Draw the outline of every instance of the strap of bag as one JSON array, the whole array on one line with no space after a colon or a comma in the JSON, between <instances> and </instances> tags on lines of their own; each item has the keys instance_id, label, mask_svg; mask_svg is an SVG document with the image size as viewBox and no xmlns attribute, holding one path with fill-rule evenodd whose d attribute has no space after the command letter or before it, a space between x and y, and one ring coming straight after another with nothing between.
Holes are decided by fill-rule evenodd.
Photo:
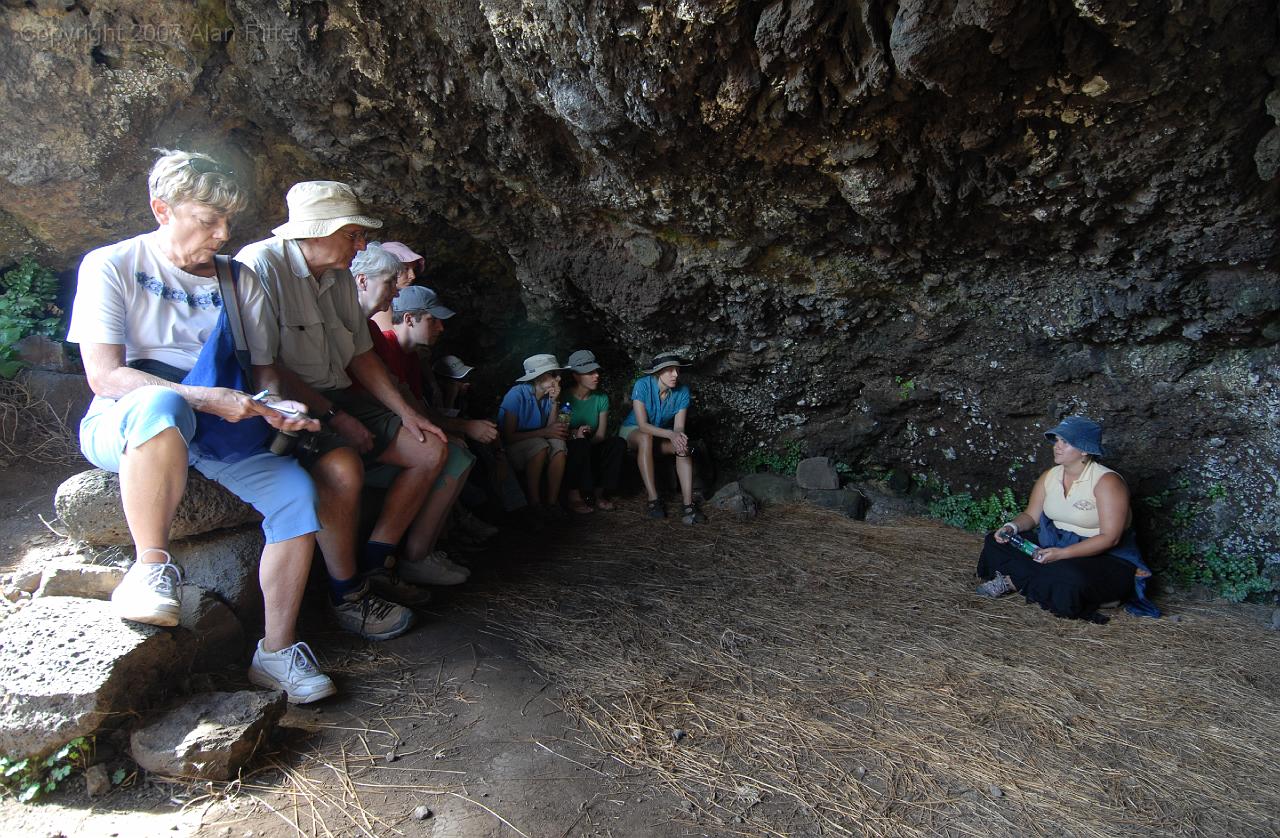
<instances>
[{"instance_id":1,"label":"strap of bag","mask_svg":"<svg viewBox=\"0 0 1280 838\"><path fill-rule=\"evenodd\" d=\"M218 254L215 258L215 266L220 292L234 339L236 358L247 379L251 380L251 360L244 331L237 290L238 266L230 257Z\"/></svg>"}]
</instances>

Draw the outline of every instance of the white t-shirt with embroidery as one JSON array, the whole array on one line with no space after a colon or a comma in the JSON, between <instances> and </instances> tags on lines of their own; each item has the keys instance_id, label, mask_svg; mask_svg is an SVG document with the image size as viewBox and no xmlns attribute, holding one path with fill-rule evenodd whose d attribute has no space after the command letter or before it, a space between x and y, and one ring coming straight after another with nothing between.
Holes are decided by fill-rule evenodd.
<instances>
[{"instance_id":1,"label":"white t-shirt with embroidery","mask_svg":"<svg viewBox=\"0 0 1280 838\"><path fill-rule=\"evenodd\" d=\"M81 262L67 341L81 344L92 343L125 345L125 363L148 358L185 370L191 368L216 325L223 304L216 277L196 276L175 266L160 249L156 230L121 242L93 250ZM268 345L247 326L263 317L265 298L260 284L251 268L242 266L237 284L252 364L265 365L274 361Z\"/></svg>"}]
</instances>

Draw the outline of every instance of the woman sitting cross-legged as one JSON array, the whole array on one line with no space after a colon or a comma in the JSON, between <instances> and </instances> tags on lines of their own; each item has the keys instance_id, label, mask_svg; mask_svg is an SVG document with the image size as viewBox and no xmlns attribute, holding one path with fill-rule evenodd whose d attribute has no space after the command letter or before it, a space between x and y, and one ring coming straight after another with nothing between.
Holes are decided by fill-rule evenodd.
<instances>
[{"instance_id":1,"label":"woman sitting cross-legged","mask_svg":"<svg viewBox=\"0 0 1280 838\"><path fill-rule=\"evenodd\" d=\"M693 450L686 432L686 426L691 399L689 388L679 383L681 368L687 365L674 353L663 353L655 357L650 368L634 384L631 396L633 407L618 433L626 441L629 450L636 452L637 462L648 497L648 516L654 518L666 517L666 509L658 494L655 473L655 451L676 456L676 470L683 501L682 519L687 525L706 521L693 498Z\"/></svg>"},{"instance_id":2,"label":"woman sitting cross-legged","mask_svg":"<svg viewBox=\"0 0 1280 838\"><path fill-rule=\"evenodd\" d=\"M527 501L532 508L551 518L561 518L564 514L558 503L566 462L566 441L569 435L568 424L558 420L557 401L560 395L560 373L564 368L553 354L537 354L524 360L525 373L503 398L499 410L499 423L508 461L515 470L524 472Z\"/></svg>"},{"instance_id":3,"label":"woman sitting cross-legged","mask_svg":"<svg viewBox=\"0 0 1280 838\"><path fill-rule=\"evenodd\" d=\"M587 514L594 510L586 499L593 498L595 509L610 510L615 506L607 497L617 492L626 443L617 436L606 436L609 406L608 396L600 391L601 367L590 350L577 350L569 356L568 367L573 373L574 382L565 395L571 410L567 460L567 504L572 513Z\"/></svg>"},{"instance_id":4,"label":"woman sitting cross-legged","mask_svg":"<svg viewBox=\"0 0 1280 838\"><path fill-rule=\"evenodd\" d=\"M1054 466L1038 478L1026 509L986 538L976 573L988 581L979 586L978 593L991 597L1017 592L1060 617L1107 621L1097 612L1100 605L1113 601L1126 602L1130 613L1159 617L1160 611L1145 597L1145 587L1151 573L1142 560L1133 530L1129 491L1120 475L1096 461L1103 452L1100 425L1082 416L1068 417L1044 435L1053 442ZM1038 527L1038 546L1022 539L1018 533Z\"/></svg>"}]
</instances>

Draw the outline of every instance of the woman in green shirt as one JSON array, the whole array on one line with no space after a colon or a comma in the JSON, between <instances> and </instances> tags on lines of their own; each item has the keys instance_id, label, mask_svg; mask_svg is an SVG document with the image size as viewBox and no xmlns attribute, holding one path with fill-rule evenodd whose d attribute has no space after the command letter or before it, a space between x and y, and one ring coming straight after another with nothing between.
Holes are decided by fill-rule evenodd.
<instances>
[{"instance_id":1,"label":"woman in green shirt","mask_svg":"<svg viewBox=\"0 0 1280 838\"><path fill-rule=\"evenodd\" d=\"M594 499L595 509L610 510L615 506L609 498L618 488L626 442L619 437L606 435L609 404L608 396L600 391L601 367L590 350L577 350L568 357L568 369L572 371L574 382L567 392L566 399L571 408L570 433L566 471L568 509L580 515L594 511L587 499Z\"/></svg>"}]
</instances>

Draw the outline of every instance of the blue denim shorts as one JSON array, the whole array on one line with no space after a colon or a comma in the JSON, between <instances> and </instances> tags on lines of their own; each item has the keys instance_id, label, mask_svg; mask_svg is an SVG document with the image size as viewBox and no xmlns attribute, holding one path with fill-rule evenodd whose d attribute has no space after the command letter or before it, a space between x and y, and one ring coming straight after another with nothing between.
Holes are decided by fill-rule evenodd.
<instances>
[{"instance_id":1,"label":"blue denim shorts","mask_svg":"<svg viewBox=\"0 0 1280 838\"><path fill-rule=\"evenodd\" d=\"M189 464L207 478L215 481L252 506L265 517L262 526L267 543L276 543L317 531L321 528L316 509L317 497L311 478L295 459L262 452L233 463L216 460L199 455L189 449ZM196 420L194 410L178 393L166 387L146 386L134 390L117 400L95 397L80 425L81 450L94 466L118 473L122 455L128 446L141 445L171 426L177 428L188 445L195 432Z\"/></svg>"}]
</instances>

